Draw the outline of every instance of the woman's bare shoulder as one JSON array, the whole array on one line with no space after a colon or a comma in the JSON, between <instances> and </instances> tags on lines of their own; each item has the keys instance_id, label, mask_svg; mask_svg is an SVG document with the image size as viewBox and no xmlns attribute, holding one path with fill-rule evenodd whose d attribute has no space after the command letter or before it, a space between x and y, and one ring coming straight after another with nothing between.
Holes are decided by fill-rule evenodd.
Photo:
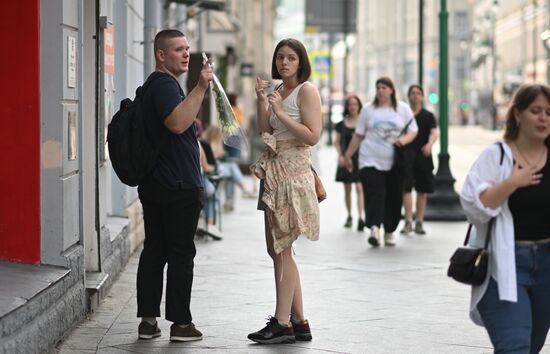
<instances>
[{"instance_id":1,"label":"woman's bare shoulder","mask_svg":"<svg viewBox=\"0 0 550 354\"><path fill-rule=\"evenodd\" d=\"M310 98L315 97L319 97L319 93L317 88L313 83L309 82L305 82L301 88L298 94L299 97L304 97L306 96Z\"/></svg>"}]
</instances>

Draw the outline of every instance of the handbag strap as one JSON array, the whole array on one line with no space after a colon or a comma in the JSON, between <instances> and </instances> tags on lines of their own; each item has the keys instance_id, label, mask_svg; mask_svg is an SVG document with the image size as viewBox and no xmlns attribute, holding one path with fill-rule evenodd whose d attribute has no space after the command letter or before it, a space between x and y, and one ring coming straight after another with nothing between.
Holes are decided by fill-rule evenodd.
<instances>
[{"instance_id":1,"label":"handbag strap","mask_svg":"<svg viewBox=\"0 0 550 354\"><path fill-rule=\"evenodd\" d=\"M403 129L398 136L399 137L404 136L408 128L412 122L414 118L414 117L410 119L404 127Z\"/></svg>"},{"instance_id":2,"label":"handbag strap","mask_svg":"<svg viewBox=\"0 0 550 354\"><path fill-rule=\"evenodd\" d=\"M489 221L487 229L485 242L484 249L486 250L488 247L492 232L492 229L496 218L494 217L489 220ZM468 243L470 236L471 230L473 225L469 223L469 225L464 243L465 247Z\"/></svg>"},{"instance_id":3,"label":"handbag strap","mask_svg":"<svg viewBox=\"0 0 550 354\"><path fill-rule=\"evenodd\" d=\"M488 224L487 232L486 237L484 249L488 248L489 241L491 237L491 233L492 229L495 219L495 217L494 217L492 218L491 218ZM501 142L497 142L498 147L499 145L500 151L500 165L504 164L503 163L504 153L504 148L502 143ZM466 246L468 242L470 237L470 233L472 228L472 224L469 224L469 225L464 243L464 246Z\"/></svg>"}]
</instances>

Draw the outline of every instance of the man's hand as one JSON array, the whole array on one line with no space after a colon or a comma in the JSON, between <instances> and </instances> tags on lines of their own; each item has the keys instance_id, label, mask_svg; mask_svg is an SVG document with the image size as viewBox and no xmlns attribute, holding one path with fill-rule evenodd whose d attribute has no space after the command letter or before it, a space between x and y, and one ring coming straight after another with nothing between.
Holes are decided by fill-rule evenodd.
<instances>
[{"instance_id":1,"label":"man's hand","mask_svg":"<svg viewBox=\"0 0 550 354\"><path fill-rule=\"evenodd\" d=\"M213 72L211 66L209 62L207 62L203 64L199 77L198 86L205 90L209 87L209 82L213 80Z\"/></svg>"}]
</instances>

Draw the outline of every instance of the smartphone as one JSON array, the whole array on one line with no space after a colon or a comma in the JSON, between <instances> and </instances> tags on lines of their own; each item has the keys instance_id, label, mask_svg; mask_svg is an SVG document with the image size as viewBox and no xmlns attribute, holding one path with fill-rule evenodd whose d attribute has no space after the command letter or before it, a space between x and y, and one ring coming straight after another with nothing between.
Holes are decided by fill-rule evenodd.
<instances>
[{"instance_id":1,"label":"smartphone","mask_svg":"<svg viewBox=\"0 0 550 354\"><path fill-rule=\"evenodd\" d=\"M273 83L270 83L269 86L265 87L264 90L264 91L267 95L272 93L273 91L274 93L275 87Z\"/></svg>"}]
</instances>

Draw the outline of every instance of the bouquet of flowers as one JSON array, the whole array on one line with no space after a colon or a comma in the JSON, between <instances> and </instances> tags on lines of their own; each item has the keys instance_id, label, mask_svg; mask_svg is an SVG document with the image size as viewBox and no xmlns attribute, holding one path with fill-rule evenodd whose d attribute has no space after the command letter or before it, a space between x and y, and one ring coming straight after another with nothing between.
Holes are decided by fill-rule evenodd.
<instances>
[{"instance_id":1,"label":"bouquet of flowers","mask_svg":"<svg viewBox=\"0 0 550 354\"><path fill-rule=\"evenodd\" d=\"M214 73L211 87L215 94L215 103L218 114L218 122L223 134L223 140L226 145L239 149L243 148L248 149L248 144L245 135L237 119L236 118L224 89L216 75ZM208 58L203 51L202 55L203 59L203 63L208 63Z\"/></svg>"}]
</instances>

